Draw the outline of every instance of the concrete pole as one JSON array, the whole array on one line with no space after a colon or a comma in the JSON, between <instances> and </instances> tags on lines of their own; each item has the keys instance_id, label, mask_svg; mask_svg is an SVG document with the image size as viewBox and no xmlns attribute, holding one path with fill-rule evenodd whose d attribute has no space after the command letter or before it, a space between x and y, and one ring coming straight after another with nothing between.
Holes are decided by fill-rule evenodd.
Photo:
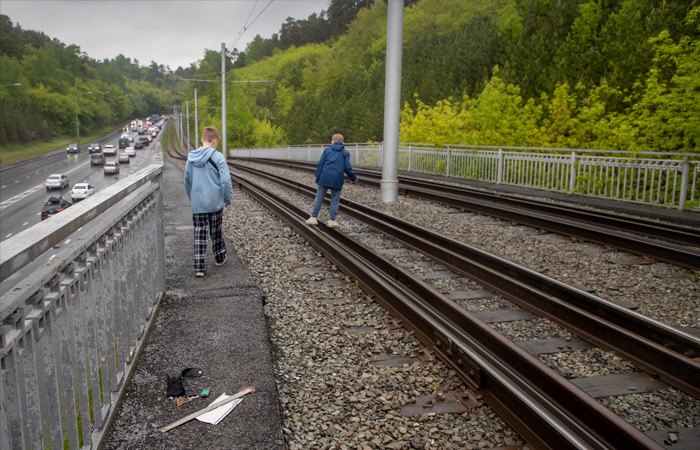
<instances>
[{"instance_id":1,"label":"concrete pole","mask_svg":"<svg viewBox=\"0 0 700 450\"><path fill-rule=\"evenodd\" d=\"M387 39L385 89L384 122L384 149L382 171L382 178L380 184L380 191L381 201L385 203L397 202L398 196L398 154L400 110L402 51L403 19L404 0L388 0L387 25Z\"/></svg>"},{"instance_id":2,"label":"concrete pole","mask_svg":"<svg viewBox=\"0 0 700 450\"><path fill-rule=\"evenodd\" d=\"M180 130L180 149L184 149L184 141L183 122L181 108L181 104L178 108L179 132Z\"/></svg>"},{"instance_id":3,"label":"concrete pole","mask_svg":"<svg viewBox=\"0 0 700 450\"><path fill-rule=\"evenodd\" d=\"M186 113L187 121L186 119L187 139L187 143L186 141L187 147L188 152L190 148L191 139L190 141L190 135L189 116L189 101L186 101Z\"/></svg>"},{"instance_id":4,"label":"concrete pole","mask_svg":"<svg viewBox=\"0 0 700 450\"><path fill-rule=\"evenodd\" d=\"M221 150L223 154L227 157L226 122L226 99L225 80L226 76L225 69L225 64L226 52L225 43L222 43L221 50L221 72L222 86L221 90L222 94L222 107L221 105L222 122L221 139L222 145Z\"/></svg>"},{"instance_id":5,"label":"concrete pole","mask_svg":"<svg viewBox=\"0 0 700 450\"><path fill-rule=\"evenodd\" d=\"M77 140L78 152L80 149L80 135L78 109L78 94L76 94L75 108L76 122L76 132Z\"/></svg>"},{"instance_id":6,"label":"concrete pole","mask_svg":"<svg viewBox=\"0 0 700 450\"><path fill-rule=\"evenodd\" d=\"M195 118L195 148L198 148L200 145L198 135L198 121L197 100L197 88L194 88L194 92Z\"/></svg>"}]
</instances>

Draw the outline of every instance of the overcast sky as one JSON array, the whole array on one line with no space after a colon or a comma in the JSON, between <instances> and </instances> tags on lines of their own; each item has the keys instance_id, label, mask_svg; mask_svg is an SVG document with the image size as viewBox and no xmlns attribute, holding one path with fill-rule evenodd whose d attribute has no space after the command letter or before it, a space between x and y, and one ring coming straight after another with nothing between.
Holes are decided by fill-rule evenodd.
<instances>
[{"instance_id":1,"label":"overcast sky","mask_svg":"<svg viewBox=\"0 0 700 450\"><path fill-rule=\"evenodd\" d=\"M328 9L331 0L138 0L0 0L0 14L8 15L14 25L20 25L23 29L39 31L68 45L75 44L90 57L97 60L111 59L120 54L139 62L140 66L148 66L153 61L175 70L179 66L186 67L202 58L206 49L220 51L223 42L229 51L234 47L242 51L257 34L267 39L277 32L289 16L297 20Z\"/></svg>"}]
</instances>

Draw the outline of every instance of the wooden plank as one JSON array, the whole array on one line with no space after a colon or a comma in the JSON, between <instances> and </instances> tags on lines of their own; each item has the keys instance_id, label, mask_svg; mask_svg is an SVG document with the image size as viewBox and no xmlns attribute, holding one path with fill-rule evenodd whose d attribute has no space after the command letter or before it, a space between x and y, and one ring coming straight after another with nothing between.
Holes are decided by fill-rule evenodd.
<instances>
[{"instance_id":1,"label":"wooden plank","mask_svg":"<svg viewBox=\"0 0 700 450\"><path fill-rule=\"evenodd\" d=\"M199 416L200 415L210 411L226 404L249 393L255 392L255 388L251 386L240 391L236 394L226 399L219 402L212 403L212 404L189 415L170 424L160 429L161 432L166 432Z\"/></svg>"}]
</instances>

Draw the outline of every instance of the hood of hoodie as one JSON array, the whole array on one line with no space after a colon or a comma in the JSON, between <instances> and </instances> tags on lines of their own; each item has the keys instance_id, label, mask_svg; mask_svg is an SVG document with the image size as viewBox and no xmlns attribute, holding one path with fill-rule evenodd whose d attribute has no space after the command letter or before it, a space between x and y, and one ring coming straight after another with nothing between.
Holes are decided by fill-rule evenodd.
<instances>
[{"instance_id":1,"label":"hood of hoodie","mask_svg":"<svg viewBox=\"0 0 700 450\"><path fill-rule=\"evenodd\" d=\"M330 147L332 150L337 151L342 151L344 148L344 144L341 142L334 142Z\"/></svg>"},{"instance_id":2,"label":"hood of hoodie","mask_svg":"<svg viewBox=\"0 0 700 450\"><path fill-rule=\"evenodd\" d=\"M196 167L202 167L207 164L208 161L211 156L216 150L211 147L201 147L188 153L188 160Z\"/></svg>"}]
</instances>

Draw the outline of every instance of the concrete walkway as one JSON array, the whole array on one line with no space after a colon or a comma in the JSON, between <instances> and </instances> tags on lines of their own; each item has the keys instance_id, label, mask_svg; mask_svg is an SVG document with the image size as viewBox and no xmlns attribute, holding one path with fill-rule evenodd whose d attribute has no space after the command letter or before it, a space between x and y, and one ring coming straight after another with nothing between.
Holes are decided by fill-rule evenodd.
<instances>
[{"instance_id":1,"label":"concrete walkway","mask_svg":"<svg viewBox=\"0 0 700 450\"><path fill-rule=\"evenodd\" d=\"M193 235L190 205L184 189L183 172L165 157L164 192L167 295L156 318L103 448L108 450L141 449L256 449L283 449L284 445L266 321L263 309L263 294L257 288L233 247L227 242L228 261L222 266L216 267L209 242L206 278L195 278L193 266ZM164 433L158 429L209 405L223 392L230 395L252 385L256 392L244 396L242 402L216 426L192 420ZM166 396L167 376L179 376L184 368L202 368L203 377L183 379L199 395L205 388L210 390L210 398L199 398L178 407L175 400Z\"/></svg>"}]
</instances>

